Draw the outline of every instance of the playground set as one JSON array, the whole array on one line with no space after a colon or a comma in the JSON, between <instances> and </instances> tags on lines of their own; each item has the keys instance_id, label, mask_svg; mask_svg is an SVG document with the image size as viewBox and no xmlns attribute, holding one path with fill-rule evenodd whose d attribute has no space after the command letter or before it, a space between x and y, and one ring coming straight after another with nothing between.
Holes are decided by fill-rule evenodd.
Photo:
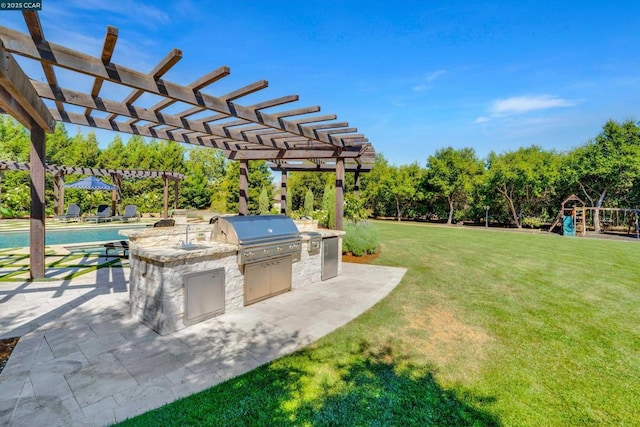
<instances>
[{"instance_id":1,"label":"playground set","mask_svg":"<svg viewBox=\"0 0 640 427\"><path fill-rule=\"evenodd\" d=\"M548 232L552 232L558 225L561 225L561 233L566 236L585 235L589 232L632 236L632 229L636 238L640 238L640 230L639 223L640 209L620 208L587 207L585 203L578 197L574 193L563 201L555 221L550 228Z\"/></svg>"}]
</instances>

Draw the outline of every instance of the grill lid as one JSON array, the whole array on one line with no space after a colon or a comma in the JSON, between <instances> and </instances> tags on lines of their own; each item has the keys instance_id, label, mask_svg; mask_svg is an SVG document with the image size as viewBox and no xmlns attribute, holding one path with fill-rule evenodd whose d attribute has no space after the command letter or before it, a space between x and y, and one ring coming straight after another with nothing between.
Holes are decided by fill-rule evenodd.
<instances>
[{"instance_id":1,"label":"grill lid","mask_svg":"<svg viewBox=\"0 0 640 427\"><path fill-rule=\"evenodd\" d=\"M299 239L298 229L292 219L283 215L251 215L249 216L230 216L220 217L215 221L214 234L214 239L232 244L240 244L245 245L262 243L263 242L290 239Z\"/></svg>"}]
</instances>

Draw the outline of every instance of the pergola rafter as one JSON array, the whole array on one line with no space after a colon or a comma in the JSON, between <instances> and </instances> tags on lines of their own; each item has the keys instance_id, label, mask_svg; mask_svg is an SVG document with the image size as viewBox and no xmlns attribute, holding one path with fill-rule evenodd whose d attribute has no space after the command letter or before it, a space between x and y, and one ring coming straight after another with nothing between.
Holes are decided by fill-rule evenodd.
<instances>
[{"instance_id":1,"label":"pergola rafter","mask_svg":"<svg viewBox=\"0 0 640 427\"><path fill-rule=\"evenodd\" d=\"M372 167L375 157L373 147L364 135L344 121L338 122L335 114L318 115L320 106L299 107L278 111L273 109L298 101L298 95L288 95L245 105L240 102L243 97L260 92L269 86L265 80L260 80L218 96L212 95L210 85L231 74L229 68L222 66L186 85L177 84L163 77L182 59L182 51L173 48L150 72L143 72L112 62L118 38L118 29L108 26L99 56L94 56L48 41L45 36L37 11L22 11L29 34L0 26L0 111L10 114L31 131L31 277L44 277L44 214L45 132L53 132L55 121L220 149L227 158L240 161L240 214L247 214L247 176L248 160L267 160L284 172L282 182L285 188L287 167L300 169L302 164L313 165L314 170L334 170L336 174L336 228L342 228L344 170L367 171ZM75 81L84 81L87 76L92 78L91 88L84 89L60 87L55 70L61 70L82 77ZM15 59L14 55L40 63L47 83L26 76ZM104 83L125 89L128 94L120 101L101 95ZM137 101L148 98L161 98L151 107L142 107ZM168 113L167 108L175 104L177 112Z\"/></svg>"},{"instance_id":2,"label":"pergola rafter","mask_svg":"<svg viewBox=\"0 0 640 427\"><path fill-rule=\"evenodd\" d=\"M0 28L0 37L5 43L7 51L40 62L45 70L47 84L31 80L40 98L54 101L59 114L54 114L55 119L69 123L154 137L152 128L160 125L197 132L214 137L224 137L251 144L230 151L249 150L260 150L264 143L255 135L242 131L242 126L233 125L233 132L225 124L209 125L210 120L191 120L188 116L205 111L216 113L210 119L236 118L246 121L246 126L259 126L266 130L277 130L287 136L308 138L313 144L304 149L326 152L326 145L337 147L342 151L358 151L362 148L356 143L368 143L363 135L352 134L356 130L347 126L320 131L310 124L336 119L335 115L286 119L319 111L319 107L305 107L290 111L267 113L261 110L278 104L283 98L267 102L268 107L241 105L233 101L266 88L268 84L264 79L219 97L202 92L206 86L227 74L225 69L219 69L202 81L185 87L161 78L182 56L180 50L174 49L151 73L142 73L120 65L102 61L111 57L118 31L108 30L103 55L99 58L75 51L45 40L38 19L28 19L27 23L32 37L4 27ZM86 93L60 87L53 71L54 66L93 77L97 83L107 82L132 88L132 93L121 102L98 96L97 90ZM164 97L162 101L150 108L143 108L133 104L144 93ZM189 109L176 115L163 113L162 110L176 102L191 105ZM85 115L72 113L64 109L66 104L85 108ZM91 111L99 111L111 114L105 119L91 116ZM141 119L150 124L140 127L134 126ZM267 161L273 151L267 150L263 155ZM301 153L300 158L308 158L308 153ZM157 137L170 139L166 134ZM321 129L327 129L323 122ZM24 15L37 15L33 12Z\"/></svg>"}]
</instances>

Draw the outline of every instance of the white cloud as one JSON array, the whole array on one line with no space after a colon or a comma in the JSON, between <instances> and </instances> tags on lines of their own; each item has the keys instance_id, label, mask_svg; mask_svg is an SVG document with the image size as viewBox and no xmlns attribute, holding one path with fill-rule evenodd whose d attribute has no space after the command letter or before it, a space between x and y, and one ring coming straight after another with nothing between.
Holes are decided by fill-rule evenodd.
<instances>
[{"instance_id":1,"label":"white cloud","mask_svg":"<svg viewBox=\"0 0 640 427\"><path fill-rule=\"evenodd\" d=\"M575 102L561 98L553 97L549 95L540 95L536 96L521 96L495 100L490 110L493 115L507 115L520 114L532 111L552 108L565 107L570 107L576 105Z\"/></svg>"},{"instance_id":2,"label":"white cloud","mask_svg":"<svg viewBox=\"0 0 640 427\"><path fill-rule=\"evenodd\" d=\"M438 70L427 74L426 78L427 82L431 82L435 80L446 73L446 71L444 70Z\"/></svg>"},{"instance_id":3,"label":"white cloud","mask_svg":"<svg viewBox=\"0 0 640 427\"><path fill-rule=\"evenodd\" d=\"M533 111L555 108L563 108L575 106L578 102L548 95L536 95L532 96L518 96L494 100L489 109L489 116L480 116L473 122L477 124L485 123L493 119L503 118L526 113Z\"/></svg>"},{"instance_id":4,"label":"white cloud","mask_svg":"<svg viewBox=\"0 0 640 427\"><path fill-rule=\"evenodd\" d=\"M412 87L411 90L415 92L420 92L431 89L433 87L431 83L443 75L446 74L446 70L437 70L432 72L425 75L424 79L424 83L419 84Z\"/></svg>"},{"instance_id":5,"label":"white cloud","mask_svg":"<svg viewBox=\"0 0 640 427\"><path fill-rule=\"evenodd\" d=\"M166 24L171 22L170 15L168 12L155 6L153 1L152 3L136 0L105 1L101 0L73 0L73 7L80 9L106 12L123 15L142 25L147 25Z\"/></svg>"}]
</instances>

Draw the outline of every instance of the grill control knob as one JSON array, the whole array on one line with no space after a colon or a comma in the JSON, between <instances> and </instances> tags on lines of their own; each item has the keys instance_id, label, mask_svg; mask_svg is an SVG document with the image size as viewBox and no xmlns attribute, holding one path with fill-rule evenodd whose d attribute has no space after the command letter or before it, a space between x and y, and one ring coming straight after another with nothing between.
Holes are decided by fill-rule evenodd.
<instances>
[{"instance_id":1,"label":"grill control knob","mask_svg":"<svg viewBox=\"0 0 640 427\"><path fill-rule=\"evenodd\" d=\"M271 253L270 252L268 249L264 249L264 253L267 254Z\"/></svg>"},{"instance_id":2,"label":"grill control knob","mask_svg":"<svg viewBox=\"0 0 640 427\"><path fill-rule=\"evenodd\" d=\"M278 247L277 250L279 252L280 252L284 249L282 247Z\"/></svg>"},{"instance_id":3,"label":"grill control knob","mask_svg":"<svg viewBox=\"0 0 640 427\"><path fill-rule=\"evenodd\" d=\"M254 255L253 252L247 251L246 253L245 251L245 256L248 257L250 257Z\"/></svg>"}]
</instances>

